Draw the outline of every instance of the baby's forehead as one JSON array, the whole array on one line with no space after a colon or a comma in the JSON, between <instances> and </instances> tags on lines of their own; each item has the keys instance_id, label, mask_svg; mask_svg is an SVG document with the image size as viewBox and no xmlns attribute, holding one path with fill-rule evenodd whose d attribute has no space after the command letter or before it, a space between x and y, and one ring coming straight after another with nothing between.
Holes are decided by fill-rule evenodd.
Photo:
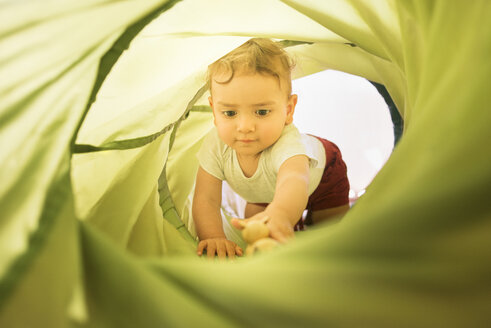
<instances>
[{"instance_id":1,"label":"baby's forehead","mask_svg":"<svg viewBox=\"0 0 491 328\"><path fill-rule=\"evenodd\" d=\"M285 91L283 92L289 93L288 89L288 85L287 81L283 81L279 76L265 72L259 72L249 69L243 69L232 72L233 74L225 72L217 72L211 76L210 92L213 87L222 86L226 86L232 83L236 78L241 77L248 77L252 79L256 78L260 79L265 78L269 78L276 83L280 91Z\"/></svg>"}]
</instances>

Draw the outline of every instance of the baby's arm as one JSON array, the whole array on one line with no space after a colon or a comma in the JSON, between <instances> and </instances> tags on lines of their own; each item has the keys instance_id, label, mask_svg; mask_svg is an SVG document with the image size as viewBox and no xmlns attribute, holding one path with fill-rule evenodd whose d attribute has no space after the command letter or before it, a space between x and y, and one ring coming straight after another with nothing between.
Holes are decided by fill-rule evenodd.
<instances>
[{"instance_id":1,"label":"baby's arm","mask_svg":"<svg viewBox=\"0 0 491 328\"><path fill-rule=\"evenodd\" d=\"M200 256L206 248L208 257L214 257L215 253L221 258L225 258L226 256L233 257L237 254L242 256L242 249L231 241L227 240L223 229L220 211L221 203L222 181L211 175L200 167L197 174L195 190L193 201L193 217L196 227L199 241L197 252Z\"/></svg>"},{"instance_id":2,"label":"baby's arm","mask_svg":"<svg viewBox=\"0 0 491 328\"><path fill-rule=\"evenodd\" d=\"M273 201L269 204L264 212L270 218L268 225L270 231L271 237L280 241L286 241L286 239L293 236L293 228L301 216L307 204L308 198L309 174L309 160L307 156L302 155L298 155L290 158L283 163L278 171L275 193Z\"/></svg>"}]
</instances>

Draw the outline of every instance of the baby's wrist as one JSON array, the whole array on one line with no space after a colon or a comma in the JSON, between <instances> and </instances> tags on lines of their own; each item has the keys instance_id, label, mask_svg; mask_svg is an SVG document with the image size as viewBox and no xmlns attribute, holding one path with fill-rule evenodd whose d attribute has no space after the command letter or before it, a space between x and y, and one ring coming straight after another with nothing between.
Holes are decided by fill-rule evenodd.
<instances>
[{"instance_id":1,"label":"baby's wrist","mask_svg":"<svg viewBox=\"0 0 491 328\"><path fill-rule=\"evenodd\" d=\"M200 241L204 240L215 239L227 239L225 235L226 234L212 234L210 235L205 235L201 237L200 235L199 239Z\"/></svg>"},{"instance_id":2,"label":"baby's wrist","mask_svg":"<svg viewBox=\"0 0 491 328\"><path fill-rule=\"evenodd\" d=\"M277 207L272 204L270 209L268 205L268 207L265 212L269 216L270 220L277 221L286 221L291 224L292 228L294 225L294 223L292 223L288 211L282 209Z\"/></svg>"}]
</instances>

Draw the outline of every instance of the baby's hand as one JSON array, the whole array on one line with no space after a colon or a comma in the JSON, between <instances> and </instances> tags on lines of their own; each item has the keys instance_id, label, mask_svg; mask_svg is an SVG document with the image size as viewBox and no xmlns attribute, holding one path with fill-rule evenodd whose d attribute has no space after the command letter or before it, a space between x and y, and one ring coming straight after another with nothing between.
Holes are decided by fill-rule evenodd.
<instances>
[{"instance_id":1,"label":"baby's hand","mask_svg":"<svg viewBox=\"0 0 491 328\"><path fill-rule=\"evenodd\" d=\"M242 230L247 222L247 221L252 220L260 220L265 221L270 233L269 234L270 237L282 243L286 243L289 239L294 237L294 232L293 227L287 218L277 215L273 217L269 216L265 211L263 211L247 219L241 219L233 218L231 221L232 225L238 229Z\"/></svg>"},{"instance_id":2,"label":"baby's hand","mask_svg":"<svg viewBox=\"0 0 491 328\"><path fill-rule=\"evenodd\" d=\"M206 239L199 242L197 250L197 253L200 257L205 249L208 257L209 258L214 258L216 253L219 258L223 259L227 257L234 258L236 254L242 257L243 253L241 248L233 242L228 240L225 238L209 238L211 239Z\"/></svg>"},{"instance_id":3,"label":"baby's hand","mask_svg":"<svg viewBox=\"0 0 491 328\"><path fill-rule=\"evenodd\" d=\"M286 243L290 239L294 237L294 230L291 224L288 219L283 218L279 217L274 217L267 222L267 225L270 230L270 236L275 239L282 243Z\"/></svg>"}]
</instances>

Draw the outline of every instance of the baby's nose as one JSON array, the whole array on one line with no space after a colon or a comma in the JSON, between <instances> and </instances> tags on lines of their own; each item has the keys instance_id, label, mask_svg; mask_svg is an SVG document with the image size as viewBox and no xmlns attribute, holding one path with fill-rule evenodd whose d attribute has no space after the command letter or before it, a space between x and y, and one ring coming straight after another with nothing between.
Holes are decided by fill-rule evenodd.
<instances>
[{"instance_id":1,"label":"baby's nose","mask_svg":"<svg viewBox=\"0 0 491 328\"><path fill-rule=\"evenodd\" d=\"M254 120L250 118L244 117L243 117L239 120L237 128L239 132L250 132L254 131L255 125Z\"/></svg>"}]
</instances>

